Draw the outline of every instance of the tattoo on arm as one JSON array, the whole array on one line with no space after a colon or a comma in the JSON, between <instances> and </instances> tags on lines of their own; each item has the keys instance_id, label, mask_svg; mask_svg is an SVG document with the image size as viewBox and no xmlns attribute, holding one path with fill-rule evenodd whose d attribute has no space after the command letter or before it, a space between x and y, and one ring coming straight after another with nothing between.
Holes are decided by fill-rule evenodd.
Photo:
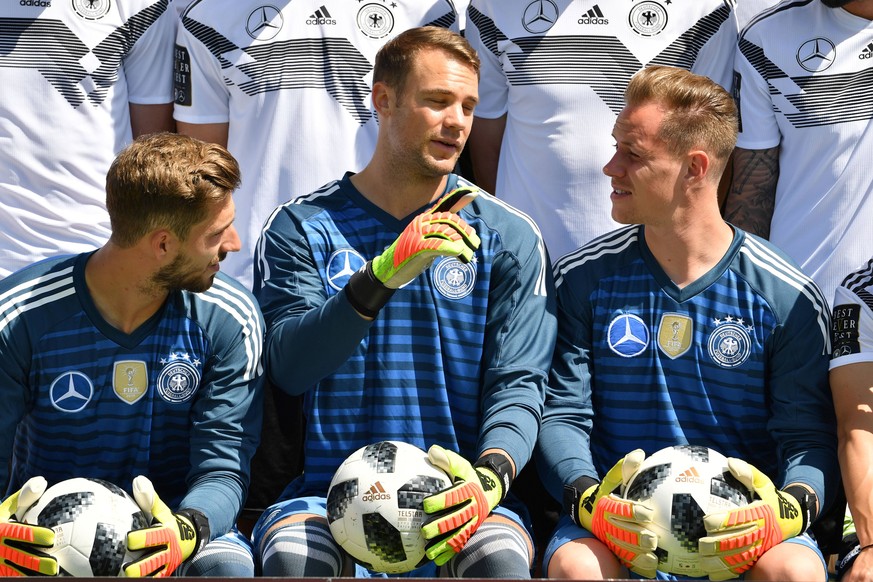
<instances>
[{"instance_id":1,"label":"tattoo on arm","mask_svg":"<svg viewBox=\"0 0 873 582\"><path fill-rule=\"evenodd\" d=\"M724 206L724 216L727 221L742 229L768 239L775 203L775 195L779 172L779 146L772 148L760 150L735 149L733 157L733 173L731 183Z\"/></svg>"}]
</instances>

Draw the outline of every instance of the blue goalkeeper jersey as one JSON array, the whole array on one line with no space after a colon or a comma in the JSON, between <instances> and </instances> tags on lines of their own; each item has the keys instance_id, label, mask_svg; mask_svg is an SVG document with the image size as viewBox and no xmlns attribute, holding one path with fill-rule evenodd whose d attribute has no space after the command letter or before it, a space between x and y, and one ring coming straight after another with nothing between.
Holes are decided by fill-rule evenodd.
<instances>
[{"instance_id":1,"label":"blue goalkeeper jersey","mask_svg":"<svg viewBox=\"0 0 873 582\"><path fill-rule=\"evenodd\" d=\"M250 461L258 442L262 409L262 363L263 319L251 293L219 272L210 290L198 294L182 291L172 293L158 312L131 334L120 332L101 317L89 294L83 271L91 253L43 261L0 280L0 384L3 406L0 410L0 482L8 493L18 489L29 477L43 475L50 484L75 476L105 479L130 491L133 477L146 474L168 506L196 508L208 516L213 537L229 531L246 496Z\"/></svg>"},{"instance_id":2,"label":"blue goalkeeper jersey","mask_svg":"<svg viewBox=\"0 0 873 582\"><path fill-rule=\"evenodd\" d=\"M309 494L323 496L338 465L357 448L384 439L405 441L424 449L437 443L474 461L484 449L503 448L520 469L530 458L539 427L545 385L556 333L553 286L547 256L539 231L528 217L485 192L459 213L483 240L472 262L466 265L455 258L438 258L430 268L396 293L373 321L366 321L352 309L343 289L351 274L387 248L422 209L399 221L370 202L355 189L347 175L312 194L279 207L267 222L255 255L255 290L268 325L266 355L270 379L290 394L305 394L306 433L304 474L288 487L283 499ZM446 191L466 182L450 174Z\"/></svg>"},{"instance_id":3,"label":"blue goalkeeper jersey","mask_svg":"<svg viewBox=\"0 0 873 582\"><path fill-rule=\"evenodd\" d=\"M560 500L562 487L583 475L599 478L632 449L643 448L648 455L666 446L687 443L708 446L728 456L740 457L769 475L779 487L791 481L810 485L824 504L838 479L834 412L828 384L829 310L817 286L777 249L765 241L736 229L732 245L719 263L700 279L681 289L671 282L645 244L643 226L629 226L599 238L557 262L554 269L558 300L559 330L538 449L539 466L548 490Z\"/></svg>"}]
</instances>

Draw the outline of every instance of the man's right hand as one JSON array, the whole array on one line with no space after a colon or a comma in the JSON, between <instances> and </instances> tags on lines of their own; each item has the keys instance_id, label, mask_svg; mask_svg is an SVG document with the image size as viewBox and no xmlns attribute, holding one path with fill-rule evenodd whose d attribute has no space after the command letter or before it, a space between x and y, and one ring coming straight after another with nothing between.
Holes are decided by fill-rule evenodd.
<instances>
[{"instance_id":1,"label":"man's right hand","mask_svg":"<svg viewBox=\"0 0 873 582\"><path fill-rule=\"evenodd\" d=\"M345 288L346 295L353 307L363 316L374 318L391 297L395 290L410 282L427 269L436 258L443 256L457 257L460 261L467 263L473 260L474 253L481 243L474 229L456 214L479 194L477 190L465 187L456 189L446 194L427 211L415 217L392 244L378 256L368 262L351 277Z\"/></svg>"},{"instance_id":2,"label":"man's right hand","mask_svg":"<svg viewBox=\"0 0 873 582\"><path fill-rule=\"evenodd\" d=\"M577 490L581 480L565 488L565 505L576 523L590 531L614 553L624 565L632 571L649 578L655 578L658 562L655 552L658 540L655 532L645 527L653 518L653 510L643 504L620 498L614 493L634 475L645 458L643 449L636 449L619 461L606 475L600 484L589 479L584 491Z\"/></svg>"},{"instance_id":3,"label":"man's right hand","mask_svg":"<svg viewBox=\"0 0 873 582\"><path fill-rule=\"evenodd\" d=\"M0 572L0 576L55 576L59 573L57 559L46 554L43 550L49 549L54 545L55 535L53 529L25 524L19 521L30 507L35 504L46 490L47 482L43 477L33 477L27 481L21 489L6 499L0 506Z\"/></svg>"}]
</instances>

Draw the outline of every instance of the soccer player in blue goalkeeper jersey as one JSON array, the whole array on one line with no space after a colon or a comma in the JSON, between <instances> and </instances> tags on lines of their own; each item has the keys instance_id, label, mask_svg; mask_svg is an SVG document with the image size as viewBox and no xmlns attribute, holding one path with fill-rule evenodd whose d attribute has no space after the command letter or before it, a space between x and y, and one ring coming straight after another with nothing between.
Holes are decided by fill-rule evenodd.
<instances>
[{"instance_id":1,"label":"soccer player in blue goalkeeper jersey","mask_svg":"<svg viewBox=\"0 0 873 582\"><path fill-rule=\"evenodd\" d=\"M729 457L730 472L756 495L753 504L703 517L706 533L699 542L701 564L711 580L724 580L747 572L755 579L784 580L827 579L823 556L805 530L833 500L838 483L834 411L828 387L829 317L827 305L816 285L774 246L723 221L718 210L717 186L736 139L738 113L729 93L708 79L678 68L650 66L635 74L625 93L625 105L614 126L615 153L603 169L611 181L612 217L627 226L597 239L555 262L559 328L537 453L544 484L566 509L546 551L544 567L549 576L585 579L625 577L629 574L658 575L657 535L645 526L652 509L612 495L645 456L667 446L686 443L711 447Z\"/></svg>"},{"instance_id":2,"label":"soccer player in blue goalkeeper jersey","mask_svg":"<svg viewBox=\"0 0 873 582\"><path fill-rule=\"evenodd\" d=\"M241 180L237 163L225 148L169 132L138 138L117 156L106 177L106 201L112 225L111 240L95 251L47 259L0 280L0 388L4 405L0 411L0 483L8 496L0 506L0 544L3 548L0 575L57 575L58 561L40 551L54 542L53 530L15 522L50 484L72 477L102 478L128 490L151 519L151 526L128 534L128 547L146 552L123 568L126 575L169 575L184 562L188 576L198 573L192 564L216 564L207 557L220 553L219 565L232 566L236 552L232 528L247 491L250 459L256 448L262 412L262 367L263 319L252 294L219 271L219 260L241 247L235 229L232 193ZM207 573L245 573L234 568Z\"/></svg>"},{"instance_id":3,"label":"soccer player in blue goalkeeper jersey","mask_svg":"<svg viewBox=\"0 0 873 582\"><path fill-rule=\"evenodd\" d=\"M461 505L455 507L445 492L425 498L424 509L435 516L423 527L430 564L411 573L416 576L436 575L478 577L529 577L533 553L522 510L507 496L512 479L531 457L541 418L544 390L556 332L550 267L540 232L528 217L452 173L469 133L478 96L478 57L461 35L433 26L404 31L378 51L371 95L380 123L376 151L365 168L274 210L255 249L255 290L269 326L264 350L270 379L288 393L305 395L305 469L255 526L253 540L264 576L351 576L353 564L332 539L325 516L325 498L332 475L347 455L362 446L385 439L404 441L428 450L431 460L452 475ZM360 566L356 575L368 576Z\"/></svg>"}]
</instances>

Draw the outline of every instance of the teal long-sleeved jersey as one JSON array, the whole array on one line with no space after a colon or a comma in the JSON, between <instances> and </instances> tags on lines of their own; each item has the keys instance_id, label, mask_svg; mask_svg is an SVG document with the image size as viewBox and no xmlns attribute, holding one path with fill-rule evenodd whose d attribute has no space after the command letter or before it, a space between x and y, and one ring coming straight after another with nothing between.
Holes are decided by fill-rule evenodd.
<instances>
[{"instance_id":1,"label":"teal long-sleeved jersey","mask_svg":"<svg viewBox=\"0 0 873 582\"><path fill-rule=\"evenodd\" d=\"M354 449L381 440L402 440L426 450L433 443L457 451L472 462L488 448L505 449L520 470L529 459L538 433L545 384L555 339L554 295L547 255L538 229L528 217L485 192L459 213L483 241L468 265L455 258L439 258L428 270L397 291L372 322L356 314L343 290L350 275L389 246L422 209L399 221L362 197L347 175L312 194L279 207L267 222L255 255L255 291L267 320L266 360L271 380L290 394L305 394L306 435L304 472L282 495L284 499L308 494L323 496L337 467ZM451 174L446 191L468 183Z\"/></svg>"},{"instance_id":2,"label":"teal long-sleeved jersey","mask_svg":"<svg viewBox=\"0 0 873 582\"><path fill-rule=\"evenodd\" d=\"M561 500L562 487L585 475L598 479L629 451L641 447L648 455L664 447L680 444L703 445L754 464L780 486L793 482L810 485L824 508L832 498L839 478L836 450L836 425L827 374L830 345L829 307L815 284L782 253L767 242L737 229L731 246L721 261L700 279L681 289L671 282L644 243L644 226L629 226L606 235L555 262L555 270L560 325L537 454L544 482L552 495Z\"/></svg>"},{"instance_id":3,"label":"teal long-sleeved jersey","mask_svg":"<svg viewBox=\"0 0 873 582\"><path fill-rule=\"evenodd\" d=\"M131 480L138 475L150 477L158 494L172 508L184 507L200 510L208 517L213 538L230 531L247 494L250 460L258 443L262 413L262 368L263 320L253 296L237 283L219 272L212 287L203 293L172 292L159 311L129 335L105 322L90 297L83 273L90 253L39 262L0 280L0 391L4 405L0 414L0 483L7 494L16 490L30 477L43 475L50 484L73 477L103 478L131 492Z\"/></svg>"}]
</instances>

